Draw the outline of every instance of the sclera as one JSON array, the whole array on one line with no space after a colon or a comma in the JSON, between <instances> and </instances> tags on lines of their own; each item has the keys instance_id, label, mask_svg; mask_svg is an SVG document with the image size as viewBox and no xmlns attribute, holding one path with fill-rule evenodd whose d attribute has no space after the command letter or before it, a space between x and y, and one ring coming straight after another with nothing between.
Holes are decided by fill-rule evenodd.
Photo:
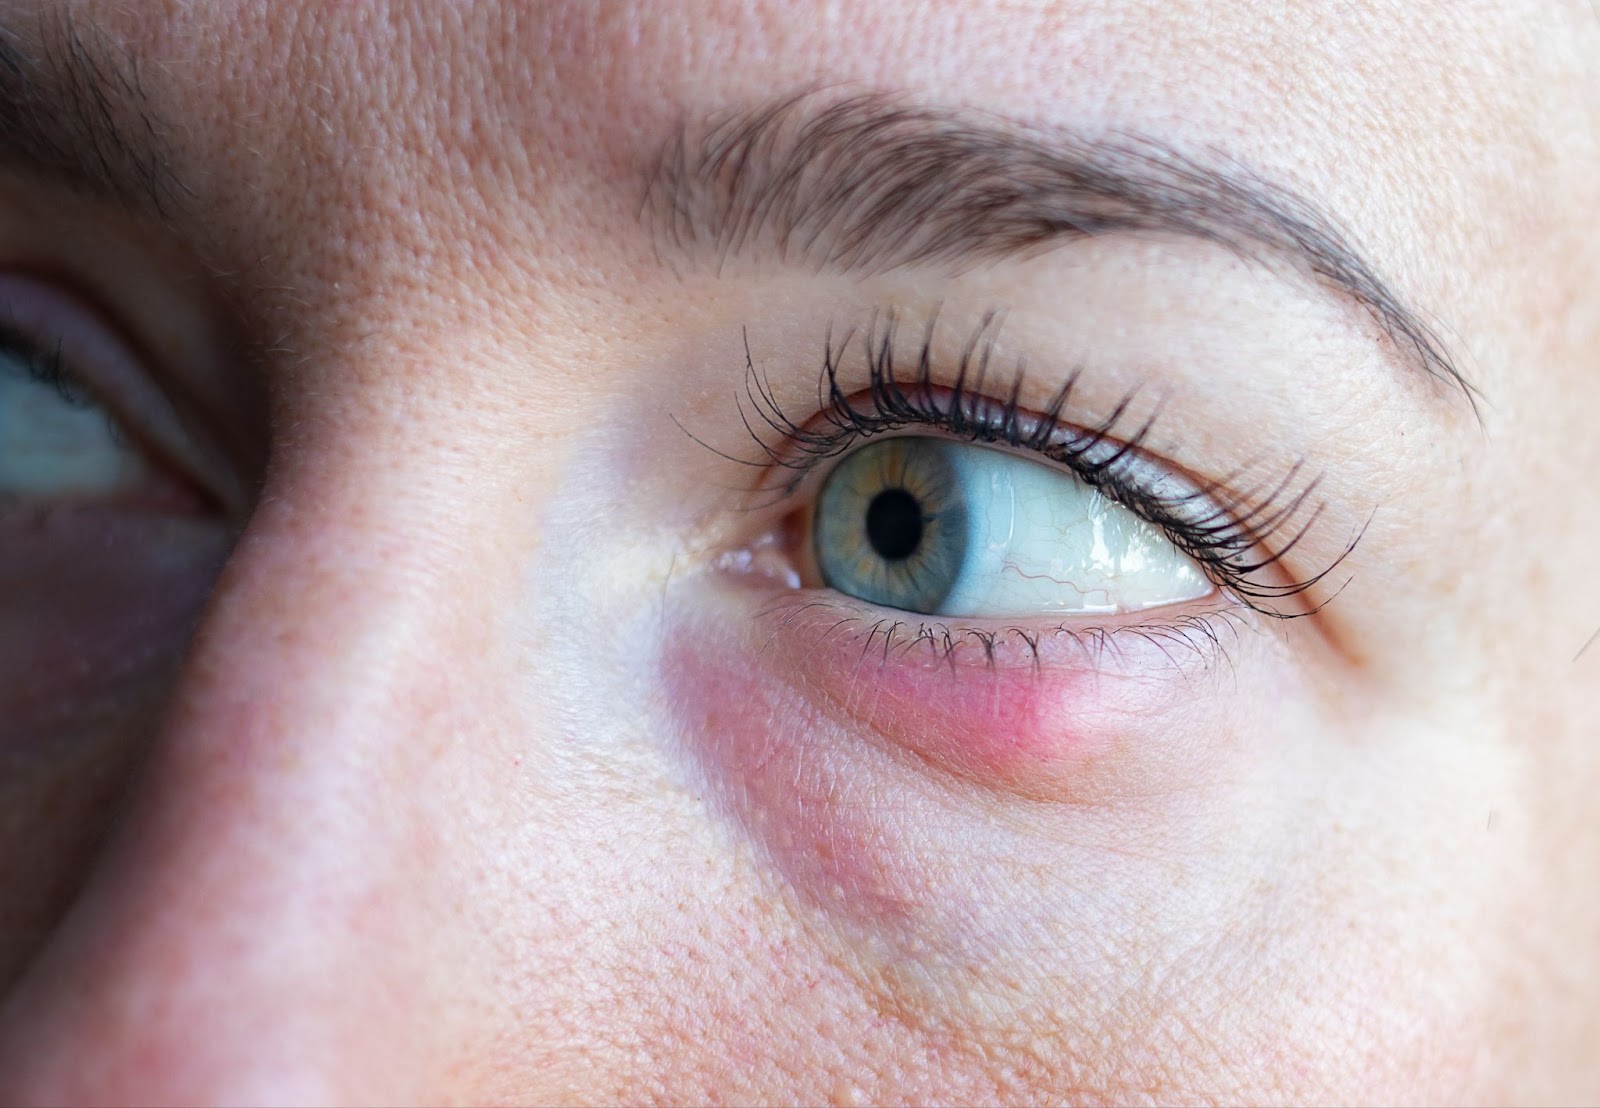
<instances>
[{"instance_id":1,"label":"sclera","mask_svg":"<svg viewBox=\"0 0 1600 1108\"><path fill-rule=\"evenodd\" d=\"M997 450L972 446L983 455L967 463L963 491L970 532L964 570L940 606L939 615L960 618L1017 618L1049 614L1108 614L1140 611L1200 599L1215 587L1205 573L1160 530L1066 471Z\"/></svg>"}]
</instances>

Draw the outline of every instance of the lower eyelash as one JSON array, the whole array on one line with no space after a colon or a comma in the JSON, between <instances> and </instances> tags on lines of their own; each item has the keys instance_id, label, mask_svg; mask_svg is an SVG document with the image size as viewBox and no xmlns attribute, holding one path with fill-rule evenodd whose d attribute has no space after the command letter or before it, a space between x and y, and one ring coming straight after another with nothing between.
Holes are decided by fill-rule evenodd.
<instances>
[{"instance_id":1,"label":"lower eyelash","mask_svg":"<svg viewBox=\"0 0 1600 1108\"><path fill-rule=\"evenodd\" d=\"M823 613L837 616L819 632L817 647L833 638L859 643L862 660L888 664L923 656L953 667L976 663L993 670L1015 658L1039 671L1060 658L1099 670L1112 660L1124 660L1135 645L1151 647L1180 673L1231 661L1230 649L1242 629L1257 630L1238 608L1226 607L1177 615L1151 616L1114 626L1083 627L1065 624L1044 628L963 626L912 615L882 616L852 604L816 595L789 596L765 606L758 615L786 629L802 618Z\"/></svg>"},{"instance_id":2,"label":"lower eyelash","mask_svg":"<svg viewBox=\"0 0 1600 1108\"><path fill-rule=\"evenodd\" d=\"M893 310L874 315L865 330L826 336L818 392L818 415L802 424L787 417L766 377L756 367L745 332L745 392L740 404L741 420L763 457L755 465L792 471L776 492L776 501L791 495L817 467L871 436L914 427L935 427L959 439L1025 449L1068 468L1082 481L1160 529L1218 585L1261 614L1284 620L1317 613L1339 590L1309 608L1281 609L1278 604L1322 584L1355 548L1359 531L1331 563L1312 575L1289 581L1262 579L1294 549L1322 517L1323 505L1313 500L1321 477L1304 478L1304 462L1296 462L1282 479L1256 482L1240 493L1231 486L1245 475L1172 494L1157 487L1173 476L1139 476L1156 465L1141 453L1159 410L1120 438L1116 432L1129 418L1137 389L1125 396L1099 424L1086 430L1064 423L1062 415L1080 379L1075 369L1039 413L1023 409L1020 402L1027 366L1018 362L1000 401L989 393L995 346L1003 316L988 312L962 347L951 386L936 384L933 349L937 316L928 323L910 375L902 372L896 349L898 326ZM866 392L850 394L841 384L841 361L859 333L868 372Z\"/></svg>"}]
</instances>

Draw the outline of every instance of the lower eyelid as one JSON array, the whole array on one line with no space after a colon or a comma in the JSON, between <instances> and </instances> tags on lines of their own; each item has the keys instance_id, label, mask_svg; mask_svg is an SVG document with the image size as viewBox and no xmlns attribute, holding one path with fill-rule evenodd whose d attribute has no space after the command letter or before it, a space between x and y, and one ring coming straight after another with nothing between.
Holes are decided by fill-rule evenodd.
<instances>
[{"instance_id":1,"label":"lower eyelid","mask_svg":"<svg viewBox=\"0 0 1600 1108\"><path fill-rule=\"evenodd\" d=\"M941 671L957 670L1024 670L1038 673L1084 670L1154 676L1158 670L1188 672L1217 663L1216 652L1225 646L1217 624L1235 634L1240 623L1250 621L1249 610L1216 590L1191 602L1150 611L1088 616L1042 616L1030 623L933 616L874 606L823 588L801 588L774 599L760 610L759 618L790 630L827 626L833 634L851 637L858 652L875 654L886 664ZM745 563L727 563L730 572L746 574ZM777 577L762 573L761 582L776 583Z\"/></svg>"},{"instance_id":2,"label":"lower eyelid","mask_svg":"<svg viewBox=\"0 0 1600 1108\"><path fill-rule=\"evenodd\" d=\"M901 751L966 780L1048 800L1106 781L1090 768L1109 762L1127 742L1147 744L1163 709L1194 690L1194 677L1224 663L1242 612L1216 603L1161 620L1130 617L1092 628L967 626L857 605L819 592L802 592L768 604L757 617L761 664L781 679L800 683L834 714Z\"/></svg>"}]
</instances>

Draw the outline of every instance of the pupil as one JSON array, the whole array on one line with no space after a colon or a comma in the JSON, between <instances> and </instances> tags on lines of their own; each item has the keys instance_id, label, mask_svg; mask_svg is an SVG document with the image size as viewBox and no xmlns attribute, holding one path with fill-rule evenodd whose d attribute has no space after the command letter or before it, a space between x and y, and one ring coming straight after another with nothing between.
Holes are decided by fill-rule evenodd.
<instances>
[{"instance_id":1,"label":"pupil","mask_svg":"<svg viewBox=\"0 0 1600 1108\"><path fill-rule=\"evenodd\" d=\"M915 497L903 488L885 489L875 496L868 507L866 525L868 538L874 550L886 561L900 561L912 555L919 546L924 528L924 520L920 504Z\"/></svg>"}]
</instances>

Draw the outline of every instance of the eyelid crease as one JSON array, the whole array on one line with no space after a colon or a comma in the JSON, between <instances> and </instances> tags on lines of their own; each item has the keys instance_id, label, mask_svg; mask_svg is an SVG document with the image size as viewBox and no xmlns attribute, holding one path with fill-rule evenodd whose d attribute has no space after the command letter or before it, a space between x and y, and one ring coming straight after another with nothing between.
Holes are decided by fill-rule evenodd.
<instances>
[{"instance_id":1,"label":"eyelid crease","mask_svg":"<svg viewBox=\"0 0 1600 1108\"><path fill-rule=\"evenodd\" d=\"M793 496L818 467L874 436L915 428L936 428L962 441L1013 447L1062 466L1110 499L1161 530L1185 554L1200 564L1216 585L1265 616L1286 619L1318 614L1349 581L1313 605L1279 606L1323 583L1353 551L1365 530L1358 531L1328 565L1305 577L1269 577L1323 517L1325 504L1314 499L1321 484L1320 474L1307 478L1303 459L1278 478L1253 479L1248 465L1221 481L1191 481L1142 451L1162 408L1159 404L1123 437L1116 432L1129 420L1139 389L1130 390L1098 424L1082 429L1062 418L1083 372L1074 369L1040 412L1029 411L1020 403L1027 364L1019 359L999 400L990 387L995 383L994 356L1003 313L988 311L961 347L951 385L937 385L934 349L938 313L929 318L912 371L904 372L897 351L898 317L891 308L873 313L865 329L850 328L839 341L829 328L818 385L818 414L801 423L787 416L766 376L758 370L745 333L745 387L739 405L741 421L760 452L760 459L738 458L707 446L722 457L771 472L782 468L792 474L774 490L773 505ZM865 356L868 380L864 393L845 389L842 360L858 337Z\"/></svg>"}]
</instances>

